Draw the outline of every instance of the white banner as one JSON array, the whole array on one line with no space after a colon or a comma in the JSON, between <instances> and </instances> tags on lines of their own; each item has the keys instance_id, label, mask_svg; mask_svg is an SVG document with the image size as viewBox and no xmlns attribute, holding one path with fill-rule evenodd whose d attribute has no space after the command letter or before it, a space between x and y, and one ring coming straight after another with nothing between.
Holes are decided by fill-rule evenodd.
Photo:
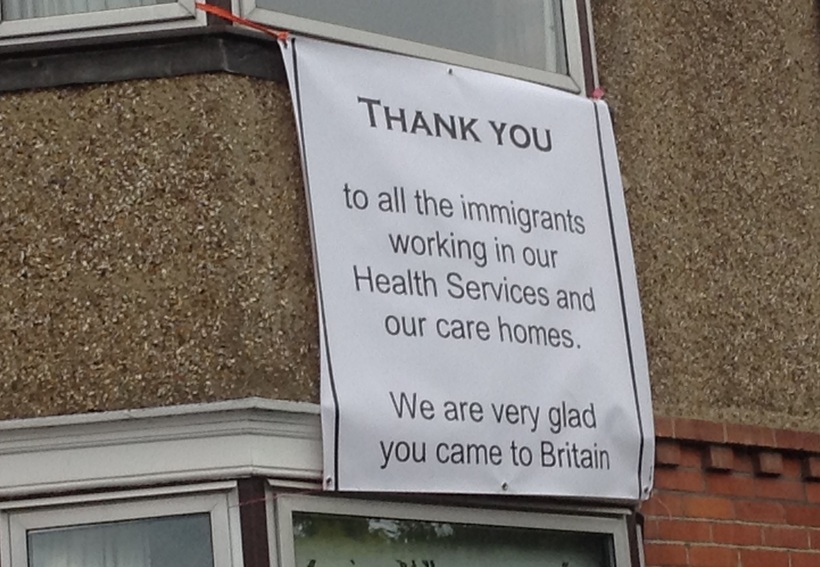
<instances>
[{"instance_id":1,"label":"white banner","mask_svg":"<svg viewBox=\"0 0 820 567\"><path fill-rule=\"evenodd\" d=\"M283 45L300 136L313 235L322 338L322 415L327 486L328 490L532 494L637 500L649 496L654 446L648 375L635 274L613 134L606 105L539 85L429 61L298 38Z\"/></svg>"}]
</instances>

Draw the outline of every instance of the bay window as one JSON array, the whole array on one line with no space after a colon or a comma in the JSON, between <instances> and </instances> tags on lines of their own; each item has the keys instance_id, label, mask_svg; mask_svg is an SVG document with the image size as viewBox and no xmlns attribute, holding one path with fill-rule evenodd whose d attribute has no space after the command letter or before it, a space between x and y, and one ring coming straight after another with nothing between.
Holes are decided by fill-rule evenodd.
<instances>
[{"instance_id":1,"label":"bay window","mask_svg":"<svg viewBox=\"0 0 820 567\"><path fill-rule=\"evenodd\" d=\"M217 403L0 422L0 566L7 567L332 567L342 565L361 567L458 567L465 565L632 567L635 547L628 522L632 513L628 505L565 502L542 498L507 498L449 495L401 495L358 494L354 499L322 492L321 442L318 406L288 402L249 399Z\"/></svg>"},{"instance_id":2,"label":"bay window","mask_svg":"<svg viewBox=\"0 0 820 567\"><path fill-rule=\"evenodd\" d=\"M9 44L41 42L57 39L109 35L120 33L195 26L205 24L204 15L196 13L195 0L0 0L0 44Z\"/></svg>"},{"instance_id":3,"label":"bay window","mask_svg":"<svg viewBox=\"0 0 820 567\"><path fill-rule=\"evenodd\" d=\"M390 0L237 0L242 16L283 29L476 68L554 85L575 92L583 92L590 67L585 72L583 59L584 43L589 47L588 18L586 4L571 0L416 0L409 2Z\"/></svg>"}]
</instances>

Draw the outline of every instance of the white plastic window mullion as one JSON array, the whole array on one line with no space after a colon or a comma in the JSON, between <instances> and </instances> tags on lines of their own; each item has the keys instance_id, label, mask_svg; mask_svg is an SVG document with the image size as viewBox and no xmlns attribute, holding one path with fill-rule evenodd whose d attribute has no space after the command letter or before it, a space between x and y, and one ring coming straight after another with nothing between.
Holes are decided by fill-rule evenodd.
<instances>
[{"instance_id":1,"label":"white plastic window mullion","mask_svg":"<svg viewBox=\"0 0 820 567\"><path fill-rule=\"evenodd\" d=\"M544 17L545 21L544 25L546 37L545 44L547 66L551 70L557 71L560 67L557 47L556 16L554 8L554 0L544 0Z\"/></svg>"}]
</instances>

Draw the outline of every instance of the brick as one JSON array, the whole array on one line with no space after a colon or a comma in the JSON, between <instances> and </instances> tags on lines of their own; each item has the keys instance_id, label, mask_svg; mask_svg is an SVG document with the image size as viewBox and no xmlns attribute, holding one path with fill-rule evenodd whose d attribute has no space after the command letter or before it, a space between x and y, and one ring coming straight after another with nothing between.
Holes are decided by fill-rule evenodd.
<instances>
[{"instance_id":1,"label":"brick","mask_svg":"<svg viewBox=\"0 0 820 567\"><path fill-rule=\"evenodd\" d=\"M705 484L703 474L699 471L694 471L675 469L657 469L655 476L655 484L656 488L688 492L703 492L705 488Z\"/></svg>"},{"instance_id":2,"label":"brick","mask_svg":"<svg viewBox=\"0 0 820 567\"><path fill-rule=\"evenodd\" d=\"M760 545L762 542L762 534L760 528L757 526L733 523L726 523L724 524L714 524L712 527L712 538L715 543L719 543L735 545Z\"/></svg>"},{"instance_id":3,"label":"brick","mask_svg":"<svg viewBox=\"0 0 820 567\"><path fill-rule=\"evenodd\" d=\"M820 504L820 483L807 483L805 487L807 498L808 503Z\"/></svg>"},{"instance_id":4,"label":"brick","mask_svg":"<svg viewBox=\"0 0 820 567\"><path fill-rule=\"evenodd\" d=\"M662 520L652 519L644 519L642 534L644 541L663 540L659 525Z\"/></svg>"},{"instance_id":5,"label":"brick","mask_svg":"<svg viewBox=\"0 0 820 567\"><path fill-rule=\"evenodd\" d=\"M738 472L750 474L754 474L754 465L752 456L748 451L742 450L742 448L734 447L734 466L733 468L734 472Z\"/></svg>"},{"instance_id":6,"label":"brick","mask_svg":"<svg viewBox=\"0 0 820 567\"><path fill-rule=\"evenodd\" d=\"M776 447L776 443L775 430L763 427L744 425L726 424L726 442L733 444L756 447Z\"/></svg>"},{"instance_id":7,"label":"brick","mask_svg":"<svg viewBox=\"0 0 820 567\"><path fill-rule=\"evenodd\" d=\"M790 561L789 552L785 551L763 550L752 550L740 549L740 556L742 567L790 567Z\"/></svg>"},{"instance_id":8,"label":"brick","mask_svg":"<svg viewBox=\"0 0 820 567\"><path fill-rule=\"evenodd\" d=\"M805 459L804 464L804 478L808 480L820 480L820 456L810 456Z\"/></svg>"},{"instance_id":9,"label":"brick","mask_svg":"<svg viewBox=\"0 0 820 567\"><path fill-rule=\"evenodd\" d=\"M647 567L660 566L668 567L679 566L688 566L687 550L683 545L649 543L645 545L645 558Z\"/></svg>"},{"instance_id":10,"label":"brick","mask_svg":"<svg viewBox=\"0 0 820 567\"><path fill-rule=\"evenodd\" d=\"M785 508L787 522L791 525L797 526L820 527L820 506L806 505L793 505Z\"/></svg>"},{"instance_id":11,"label":"brick","mask_svg":"<svg viewBox=\"0 0 820 567\"><path fill-rule=\"evenodd\" d=\"M642 504L641 511L648 517L680 517L684 515L683 497L661 490L655 492L652 498Z\"/></svg>"},{"instance_id":12,"label":"brick","mask_svg":"<svg viewBox=\"0 0 820 567\"><path fill-rule=\"evenodd\" d=\"M669 439L675 439L674 428L674 419L672 418L655 415L654 418L654 429L656 438Z\"/></svg>"},{"instance_id":13,"label":"brick","mask_svg":"<svg viewBox=\"0 0 820 567\"><path fill-rule=\"evenodd\" d=\"M776 430L775 435L776 445L779 449L803 451L820 452L820 433L815 433L802 431L786 430Z\"/></svg>"},{"instance_id":14,"label":"brick","mask_svg":"<svg viewBox=\"0 0 820 567\"><path fill-rule=\"evenodd\" d=\"M701 469L703 465L703 451L701 447L690 445L680 445L681 457L680 467Z\"/></svg>"},{"instance_id":15,"label":"brick","mask_svg":"<svg viewBox=\"0 0 820 567\"><path fill-rule=\"evenodd\" d=\"M749 476L742 476L733 474L717 473L711 473L706 475L706 490L709 494L753 497L757 494L756 490L755 479Z\"/></svg>"},{"instance_id":16,"label":"brick","mask_svg":"<svg viewBox=\"0 0 820 567\"><path fill-rule=\"evenodd\" d=\"M666 520L662 519L652 521L652 526L647 523L644 535L647 540L654 539L669 542L712 542L711 529L711 524L703 522L686 520Z\"/></svg>"},{"instance_id":17,"label":"brick","mask_svg":"<svg viewBox=\"0 0 820 567\"><path fill-rule=\"evenodd\" d=\"M737 550L725 547L709 546L694 546L689 549L689 558L691 567L737 567L738 561L738 554Z\"/></svg>"},{"instance_id":18,"label":"brick","mask_svg":"<svg viewBox=\"0 0 820 567\"><path fill-rule=\"evenodd\" d=\"M706 469L716 471L732 471L734 464L734 453L732 448L724 445L710 445L707 449L704 458L705 458L704 465Z\"/></svg>"},{"instance_id":19,"label":"brick","mask_svg":"<svg viewBox=\"0 0 820 567\"><path fill-rule=\"evenodd\" d=\"M722 443L725 441L725 432L723 424L703 420L681 419L675 419L675 435L677 439L682 440Z\"/></svg>"},{"instance_id":20,"label":"brick","mask_svg":"<svg viewBox=\"0 0 820 567\"><path fill-rule=\"evenodd\" d=\"M817 567L820 563L820 553L801 553L791 552L790 555L791 567Z\"/></svg>"},{"instance_id":21,"label":"brick","mask_svg":"<svg viewBox=\"0 0 820 567\"><path fill-rule=\"evenodd\" d=\"M775 502L753 501L734 501L736 519L746 521L764 523L784 523L786 520L786 512L783 505Z\"/></svg>"},{"instance_id":22,"label":"brick","mask_svg":"<svg viewBox=\"0 0 820 567\"><path fill-rule=\"evenodd\" d=\"M809 544L809 548L816 551L820 551L820 529L809 529L808 531L810 543Z\"/></svg>"},{"instance_id":23,"label":"brick","mask_svg":"<svg viewBox=\"0 0 820 567\"><path fill-rule=\"evenodd\" d=\"M781 476L784 471L783 457L780 453L772 451L761 451L755 455L754 462L755 473L764 476Z\"/></svg>"},{"instance_id":24,"label":"brick","mask_svg":"<svg viewBox=\"0 0 820 567\"><path fill-rule=\"evenodd\" d=\"M803 483L798 481L794 481L777 478L770 478L760 477L755 480L755 489L759 498L777 500L788 500L805 501L805 492Z\"/></svg>"},{"instance_id":25,"label":"brick","mask_svg":"<svg viewBox=\"0 0 820 567\"><path fill-rule=\"evenodd\" d=\"M701 518L730 519L734 517L734 512L733 503L729 499L705 496L703 497L693 496L684 499L684 516L691 518Z\"/></svg>"},{"instance_id":26,"label":"brick","mask_svg":"<svg viewBox=\"0 0 820 567\"><path fill-rule=\"evenodd\" d=\"M773 547L795 549L800 550L809 549L810 542L808 530L799 528L783 527L764 527L762 530L763 544L768 547Z\"/></svg>"},{"instance_id":27,"label":"brick","mask_svg":"<svg viewBox=\"0 0 820 567\"><path fill-rule=\"evenodd\" d=\"M801 459L796 458L784 457L783 463L784 467L783 476L789 478L803 478L803 464Z\"/></svg>"},{"instance_id":28,"label":"brick","mask_svg":"<svg viewBox=\"0 0 820 567\"><path fill-rule=\"evenodd\" d=\"M655 461L658 467L676 467L680 465L680 461L681 453L679 444L674 441L657 441L656 448Z\"/></svg>"}]
</instances>

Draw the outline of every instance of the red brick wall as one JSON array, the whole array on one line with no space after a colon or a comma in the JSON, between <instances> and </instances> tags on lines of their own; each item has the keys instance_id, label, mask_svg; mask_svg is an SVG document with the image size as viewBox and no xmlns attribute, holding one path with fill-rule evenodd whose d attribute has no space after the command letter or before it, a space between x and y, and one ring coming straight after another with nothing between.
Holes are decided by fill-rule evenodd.
<instances>
[{"instance_id":1,"label":"red brick wall","mask_svg":"<svg viewBox=\"0 0 820 567\"><path fill-rule=\"evenodd\" d=\"M657 418L656 423L657 446L655 490L652 498L643 505L646 566L651 567L683 566L706 567L820 567L820 434L715 423L694 420Z\"/></svg>"}]
</instances>

